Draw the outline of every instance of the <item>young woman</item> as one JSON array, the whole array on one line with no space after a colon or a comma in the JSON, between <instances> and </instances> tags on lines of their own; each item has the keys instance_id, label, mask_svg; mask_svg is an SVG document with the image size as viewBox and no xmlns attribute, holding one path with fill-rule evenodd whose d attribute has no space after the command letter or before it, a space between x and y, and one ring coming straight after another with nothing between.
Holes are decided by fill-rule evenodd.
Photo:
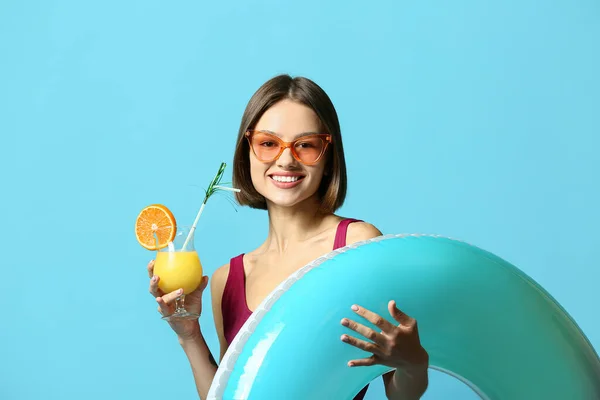
<instances>
[{"instance_id":1,"label":"young woman","mask_svg":"<svg viewBox=\"0 0 600 400\"><path fill-rule=\"evenodd\" d=\"M224 355L230 343L252 312L273 289L296 270L336 248L381 235L379 230L368 223L334 214L344 201L346 193L346 172L340 127L335 109L328 96L317 84L305 78L280 75L266 82L251 98L242 118L233 161L233 184L242 191L236 195L239 204L268 211L269 227L267 238L257 249L235 257L215 271L211 281L212 307L216 329L220 343L220 359ZM348 327L351 334L344 335L339 339L373 355L366 358L348 361L348 367L364 367L380 363L396 369L383 376L387 398L392 399L419 399L428 385L428 355L420 343L416 321L399 310L391 300L387 306L395 324L358 305L339 323ZM170 322L190 363L200 399L205 399L218 366L204 339L198 320ZM163 293L156 287L161 277L153 276L153 262L148 265L151 293L156 299L159 311L165 315L173 312L174 302L179 292ZM201 286L186 298L186 308L202 312L202 294L208 283L208 277L204 277ZM382 330L377 333L360 323L362 318L372 322ZM354 398L363 399L366 387Z\"/></svg>"}]
</instances>

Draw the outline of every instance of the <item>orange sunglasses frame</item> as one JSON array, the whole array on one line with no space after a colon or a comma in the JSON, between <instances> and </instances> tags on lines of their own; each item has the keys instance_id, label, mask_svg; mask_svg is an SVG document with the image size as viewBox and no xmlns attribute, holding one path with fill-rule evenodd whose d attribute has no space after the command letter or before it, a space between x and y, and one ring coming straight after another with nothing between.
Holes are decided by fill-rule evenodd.
<instances>
[{"instance_id":1,"label":"orange sunglasses frame","mask_svg":"<svg viewBox=\"0 0 600 400\"><path fill-rule=\"evenodd\" d=\"M285 142L275 135L269 132L257 130L248 130L245 134L251 149L255 156L262 162L272 162L278 159L286 148L290 148L293 157L299 162L306 165L313 165L319 162L319 161L325 153L329 144L331 143L332 139L331 134L321 134L307 135L299 138L291 142ZM252 145L252 135L255 133L259 133L266 134L279 144L280 148L279 152L272 160L266 161L259 158ZM324 140L325 144L321 153L313 163L309 163L302 161L294 149L294 145L299 142L313 137L318 137L323 140Z\"/></svg>"}]
</instances>

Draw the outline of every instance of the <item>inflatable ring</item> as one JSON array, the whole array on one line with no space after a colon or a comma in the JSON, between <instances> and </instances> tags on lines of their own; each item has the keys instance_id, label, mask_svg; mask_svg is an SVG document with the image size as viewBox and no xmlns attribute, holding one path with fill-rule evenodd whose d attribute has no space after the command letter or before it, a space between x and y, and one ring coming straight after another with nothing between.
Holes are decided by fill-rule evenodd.
<instances>
[{"instance_id":1,"label":"inflatable ring","mask_svg":"<svg viewBox=\"0 0 600 400\"><path fill-rule=\"evenodd\" d=\"M348 360L368 356L365 352L340 341L340 336L348 330L339 323L343 317L354 317L349 306L359 304L393 321L387 310L388 300L396 300L399 308L418 321L421 340L430 357L430 367L460 379L483 399L556 399L583 400L600 399L600 359L591 344L567 312L539 285L513 265L490 253L458 240L430 235L385 235L336 250L308 264L278 286L261 304L241 329L223 358L209 392L208 399L284 399L288 400L323 399L350 399L371 381L390 369L380 365L353 368L347 367ZM360 321L373 328L369 322Z\"/></svg>"}]
</instances>

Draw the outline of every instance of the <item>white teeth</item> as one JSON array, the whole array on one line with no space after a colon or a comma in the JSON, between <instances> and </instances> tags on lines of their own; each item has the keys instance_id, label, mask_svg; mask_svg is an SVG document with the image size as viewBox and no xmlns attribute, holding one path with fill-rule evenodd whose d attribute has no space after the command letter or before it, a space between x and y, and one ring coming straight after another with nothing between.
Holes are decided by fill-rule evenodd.
<instances>
[{"instance_id":1,"label":"white teeth","mask_svg":"<svg viewBox=\"0 0 600 400\"><path fill-rule=\"evenodd\" d=\"M272 179L279 182L294 182L301 178L298 176L280 176L274 175L273 174Z\"/></svg>"}]
</instances>

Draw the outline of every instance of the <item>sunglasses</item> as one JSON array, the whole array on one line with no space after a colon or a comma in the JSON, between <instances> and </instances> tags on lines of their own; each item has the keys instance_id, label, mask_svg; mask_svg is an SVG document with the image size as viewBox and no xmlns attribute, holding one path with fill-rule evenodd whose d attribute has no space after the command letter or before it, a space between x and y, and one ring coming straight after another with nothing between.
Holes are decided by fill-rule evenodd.
<instances>
[{"instance_id":1,"label":"sunglasses","mask_svg":"<svg viewBox=\"0 0 600 400\"><path fill-rule=\"evenodd\" d=\"M250 147L256 158L262 162L272 162L278 159L286 148L290 148L291 153L296 160L306 165L314 165L321 159L332 139L330 134L314 134L303 136L291 142L285 142L275 135L264 131L248 130L245 135L249 143Z\"/></svg>"}]
</instances>

